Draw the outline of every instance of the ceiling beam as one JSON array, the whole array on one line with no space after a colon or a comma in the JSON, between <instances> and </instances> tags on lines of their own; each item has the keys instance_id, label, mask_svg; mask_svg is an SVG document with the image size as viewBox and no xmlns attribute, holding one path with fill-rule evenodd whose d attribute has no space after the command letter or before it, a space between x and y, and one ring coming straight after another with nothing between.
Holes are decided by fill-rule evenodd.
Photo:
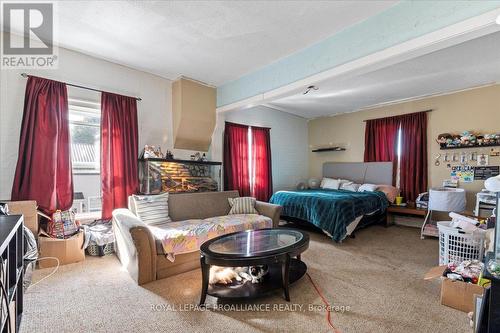
<instances>
[{"instance_id":1,"label":"ceiling beam","mask_svg":"<svg viewBox=\"0 0 500 333\"><path fill-rule=\"evenodd\" d=\"M360 75L393 65L411 59L493 33L500 31L500 25L495 23L500 13L500 9L496 9L416 38L344 64L323 72L305 78L279 88L264 92L237 102L218 107L216 111L221 112L247 108L271 102L274 100L302 93L305 88L310 85L316 85L320 87L322 82L334 78L342 78Z\"/></svg>"}]
</instances>

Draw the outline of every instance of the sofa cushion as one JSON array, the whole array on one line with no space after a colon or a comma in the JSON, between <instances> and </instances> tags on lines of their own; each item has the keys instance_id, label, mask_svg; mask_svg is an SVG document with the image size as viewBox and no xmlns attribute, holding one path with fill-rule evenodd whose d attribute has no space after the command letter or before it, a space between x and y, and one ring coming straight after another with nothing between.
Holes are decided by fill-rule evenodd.
<instances>
[{"instance_id":1,"label":"sofa cushion","mask_svg":"<svg viewBox=\"0 0 500 333\"><path fill-rule=\"evenodd\" d=\"M230 215L241 214L258 214L257 210L255 208L256 199L252 197L241 197L239 198L228 198L229 203L231 207L231 209L228 214Z\"/></svg>"},{"instance_id":2,"label":"sofa cushion","mask_svg":"<svg viewBox=\"0 0 500 333\"><path fill-rule=\"evenodd\" d=\"M169 212L170 216L173 221L182 221L192 219L203 219L211 217L227 215L230 209L229 203L227 199L231 197L233 198L239 196L238 191L224 191L220 192L211 192L189 193L177 193L169 195Z\"/></svg>"},{"instance_id":3,"label":"sofa cushion","mask_svg":"<svg viewBox=\"0 0 500 333\"><path fill-rule=\"evenodd\" d=\"M236 215L228 215L209 218L202 220L198 219L166 223L162 225L148 226L155 238L156 244L157 254L166 254L169 260L174 261L176 254L188 253L199 250L200 246L206 241L213 238L224 234L251 229L272 228L272 219L263 215L251 214L240 214Z\"/></svg>"},{"instance_id":4,"label":"sofa cushion","mask_svg":"<svg viewBox=\"0 0 500 333\"><path fill-rule=\"evenodd\" d=\"M171 222L169 215L169 211L168 200L169 196L168 192L163 194L155 195L133 195L133 204L135 209L135 213L145 224L150 225L160 225L164 223Z\"/></svg>"}]
</instances>

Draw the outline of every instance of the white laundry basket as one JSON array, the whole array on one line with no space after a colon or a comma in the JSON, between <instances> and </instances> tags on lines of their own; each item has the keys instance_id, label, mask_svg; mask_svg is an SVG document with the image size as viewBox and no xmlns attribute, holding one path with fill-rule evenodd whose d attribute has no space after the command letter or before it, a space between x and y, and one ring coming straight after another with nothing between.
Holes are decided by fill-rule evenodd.
<instances>
[{"instance_id":1,"label":"white laundry basket","mask_svg":"<svg viewBox=\"0 0 500 333\"><path fill-rule=\"evenodd\" d=\"M450 263L460 264L463 260L474 260L472 259L483 260L484 250L485 231L480 229L473 232L465 232L459 229L450 226L451 222L447 221L442 222L437 222L437 226L439 231L439 265L446 265Z\"/></svg>"}]
</instances>

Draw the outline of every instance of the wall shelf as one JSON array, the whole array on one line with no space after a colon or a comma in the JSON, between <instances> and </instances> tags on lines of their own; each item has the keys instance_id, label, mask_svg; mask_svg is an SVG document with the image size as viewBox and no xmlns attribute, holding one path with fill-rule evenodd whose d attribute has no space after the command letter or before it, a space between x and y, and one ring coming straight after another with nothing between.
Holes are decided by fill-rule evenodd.
<instances>
[{"instance_id":1,"label":"wall shelf","mask_svg":"<svg viewBox=\"0 0 500 333\"><path fill-rule=\"evenodd\" d=\"M496 147L500 147L500 144L488 144L486 145L481 145L465 146L447 147L440 147L440 150L445 150L462 149L474 149L483 148Z\"/></svg>"},{"instance_id":2,"label":"wall shelf","mask_svg":"<svg viewBox=\"0 0 500 333\"><path fill-rule=\"evenodd\" d=\"M313 149L312 152L320 152L337 151L346 151L346 149L341 147L329 147L327 148L323 148Z\"/></svg>"}]
</instances>

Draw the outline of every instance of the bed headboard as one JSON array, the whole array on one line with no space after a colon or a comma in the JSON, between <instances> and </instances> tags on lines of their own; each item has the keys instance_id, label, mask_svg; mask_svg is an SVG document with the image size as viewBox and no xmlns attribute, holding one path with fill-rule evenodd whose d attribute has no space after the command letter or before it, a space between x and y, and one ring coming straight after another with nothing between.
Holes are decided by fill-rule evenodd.
<instances>
[{"instance_id":1,"label":"bed headboard","mask_svg":"<svg viewBox=\"0 0 500 333\"><path fill-rule=\"evenodd\" d=\"M325 162L323 165L323 177L334 178L348 179L360 184L366 183L377 184L383 184L392 185L393 179L393 162Z\"/></svg>"}]
</instances>

